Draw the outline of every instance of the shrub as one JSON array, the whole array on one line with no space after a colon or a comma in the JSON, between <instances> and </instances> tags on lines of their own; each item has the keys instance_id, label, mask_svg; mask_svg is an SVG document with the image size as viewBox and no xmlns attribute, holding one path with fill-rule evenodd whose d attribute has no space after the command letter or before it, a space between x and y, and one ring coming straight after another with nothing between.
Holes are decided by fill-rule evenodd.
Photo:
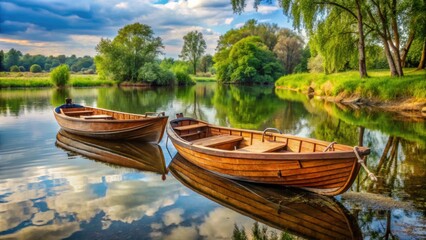
<instances>
[{"instance_id":1,"label":"shrub","mask_svg":"<svg viewBox=\"0 0 426 240\"><path fill-rule=\"evenodd\" d=\"M20 73L21 72L25 72L26 70L24 66L19 66Z\"/></svg>"},{"instance_id":2,"label":"shrub","mask_svg":"<svg viewBox=\"0 0 426 240\"><path fill-rule=\"evenodd\" d=\"M68 65L64 64L53 69L50 76L51 76L51 79L56 86L59 87L65 86L67 82L68 82L70 78L70 74Z\"/></svg>"},{"instance_id":3,"label":"shrub","mask_svg":"<svg viewBox=\"0 0 426 240\"><path fill-rule=\"evenodd\" d=\"M195 81L191 78L189 74L185 72L177 72L175 73L177 80L177 84L180 85L194 85L195 83Z\"/></svg>"},{"instance_id":4,"label":"shrub","mask_svg":"<svg viewBox=\"0 0 426 240\"><path fill-rule=\"evenodd\" d=\"M138 74L138 80L141 81L150 83L154 85L173 85L175 81L176 77L175 76L171 71L167 70L161 68L160 65L154 62L146 63L144 66L139 69Z\"/></svg>"},{"instance_id":5,"label":"shrub","mask_svg":"<svg viewBox=\"0 0 426 240\"><path fill-rule=\"evenodd\" d=\"M42 70L41 66L37 64L33 64L30 68L30 72L35 73L41 72Z\"/></svg>"},{"instance_id":6,"label":"shrub","mask_svg":"<svg viewBox=\"0 0 426 240\"><path fill-rule=\"evenodd\" d=\"M20 72L20 70L18 66L16 65L14 65L10 67L10 72Z\"/></svg>"}]
</instances>

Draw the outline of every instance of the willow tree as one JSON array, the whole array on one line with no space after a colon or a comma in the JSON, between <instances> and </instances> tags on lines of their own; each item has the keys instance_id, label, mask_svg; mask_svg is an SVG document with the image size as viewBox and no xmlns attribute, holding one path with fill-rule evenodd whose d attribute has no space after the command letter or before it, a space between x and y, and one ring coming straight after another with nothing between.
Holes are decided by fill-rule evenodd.
<instances>
[{"instance_id":1,"label":"willow tree","mask_svg":"<svg viewBox=\"0 0 426 240\"><path fill-rule=\"evenodd\" d=\"M367 77L365 46L365 41L362 8L363 5L362 0L319 0L315 1L307 0L283 0L278 1L284 12L288 16L292 17L294 26L299 29L303 26L311 33L316 29L316 23L327 17L330 11L336 8L349 14L356 21L358 40L358 57L359 73L362 78ZM244 9L246 5L246 0L231 0L232 5L235 12L241 13ZM256 9L262 1L269 2L271 0L254 0L254 6Z\"/></svg>"},{"instance_id":2,"label":"willow tree","mask_svg":"<svg viewBox=\"0 0 426 240\"><path fill-rule=\"evenodd\" d=\"M193 67L193 73L195 76L196 72L197 64L200 59L204 53L206 48L206 43L201 32L195 31L191 31L183 37L184 41L184 45L183 45L180 57L185 60L189 60L191 63Z\"/></svg>"}]
</instances>

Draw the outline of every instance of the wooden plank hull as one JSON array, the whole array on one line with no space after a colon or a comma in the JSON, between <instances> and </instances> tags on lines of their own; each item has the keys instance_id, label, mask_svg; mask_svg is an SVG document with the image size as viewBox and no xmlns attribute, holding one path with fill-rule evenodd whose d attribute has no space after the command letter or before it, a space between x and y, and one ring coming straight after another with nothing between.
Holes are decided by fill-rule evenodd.
<instances>
[{"instance_id":1,"label":"wooden plank hull","mask_svg":"<svg viewBox=\"0 0 426 240\"><path fill-rule=\"evenodd\" d=\"M140 115L124 113L102 109L92 108L88 108L98 111L103 114L108 114L118 119L86 119L75 117L71 117L54 111L55 118L60 126L66 131L77 135L94 138L108 140L135 140L147 142L158 143L161 139L164 133L164 131L168 118L167 116L147 117Z\"/></svg>"},{"instance_id":2,"label":"wooden plank hull","mask_svg":"<svg viewBox=\"0 0 426 240\"><path fill-rule=\"evenodd\" d=\"M359 171L360 165L356 156L351 147L343 145L336 146L341 151L323 152L319 151L311 152L290 152L286 151L280 152L255 153L245 152L235 150L211 148L194 144L179 137L170 125L167 128L167 132L178 152L189 161L198 166L205 169L216 173L228 178L250 182L269 184L276 184L300 188L317 193L332 196L340 194L344 192L351 186ZM274 134L274 138L286 138L288 142L299 140L304 142L306 146L308 142L312 142L316 145L314 149L329 143L312 139L297 137L281 134ZM258 134L262 135L263 132L224 128L212 126L214 128L220 128L224 131L232 134L244 136L246 134L250 134L255 139ZM363 156L369 153L368 148L360 154Z\"/></svg>"},{"instance_id":3,"label":"wooden plank hull","mask_svg":"<svg viewBox=\"0 0 426 240\"><path fill-rule=\"evenodd\" d=\"M286 231L299 236L310 239L362 239L359 227L357 223L342 205L332 198L297 190L270 185L262 185L235 181L225 178L219 176L203 169L189 162L177 153L168 168L174 176L187 187L204 196L222 205L234 210L255 220L277 229Z\"/></svg>"},{"instance_id":4,"label":"wooden plank hull","mask_svg":"<svg viewBox=\"0 0 426 240\"><path fill-rule=\"evenodd\" d=\"M144 171L148 171L162 174L164 179L167 173L164 156L160 146L154 144L142 142L121 142L100 140L96 139L83 137L69 133L61 129L58 133L56 138L57 138L56 144L61 148L74 152L91 159L105 163L119 166L132 168Z\"/></svg>"}]
</instances>

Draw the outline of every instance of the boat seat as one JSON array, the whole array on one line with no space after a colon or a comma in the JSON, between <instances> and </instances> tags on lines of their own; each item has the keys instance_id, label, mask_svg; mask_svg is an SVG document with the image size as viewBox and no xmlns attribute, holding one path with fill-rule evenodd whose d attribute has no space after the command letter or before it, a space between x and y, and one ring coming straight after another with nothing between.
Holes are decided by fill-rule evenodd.
<instances>
[{"instance_id":1,"label":"boat seat","mask_svg":"<svg viewBox=\"0 0 426 240\"><path fill-rule=\"evenodd\" d=\"M178 126L173 128L174 130L183 131L196 129L208 126L207 124L203 123L196 123L198 124L193 124L181 126Z\"/></svg>"},{"instance_id":2,"label":"boat seat","mask_svg":"<svg viewBox=\"0 0 426 240\"><path fill-rule=\"evenodd\" d=\"M208 137L199 139L192 141L192 144L206 147L211 147L219 145L237 142L241 141L243 138L242 136L228 135L216 135L214 136Z\"/></svg>"},{"instance_id":3,"label":"boat seat","mask_svg":"<svg viewBox=\"0 0 426 240\"><path fill-rule=\"evenodd\" d=\"M94 119L113 119L113 117L109 115L89 115L83 116L84 115L80 116L80 118L87 119L87 120Z\"/></svg>"},{"instance_id":4,"label":"boat seat","mask_svg":"<svg viewBox=\"0 0 426 240\"><path fill-rule=\"evenodd\" d=\"M62 111L62 108L61 111L62 112L66 115L78 115L85 114L89 114L95 112L92 110L88 110L72 111Z\"/></svg>"},{"instance_id":5,"label":"boat seat","mask_svg":"<svg viewBox=\"0 0 426 240\"><path fill-rule=\"evenodd\" d=\"M286 147L286 142L276 142L264 141L266 142L261 142L255 143L251 145L238 149L237 151L247 152L260 153L272 152L280 149Z\"/></svg>"}]
</instances>

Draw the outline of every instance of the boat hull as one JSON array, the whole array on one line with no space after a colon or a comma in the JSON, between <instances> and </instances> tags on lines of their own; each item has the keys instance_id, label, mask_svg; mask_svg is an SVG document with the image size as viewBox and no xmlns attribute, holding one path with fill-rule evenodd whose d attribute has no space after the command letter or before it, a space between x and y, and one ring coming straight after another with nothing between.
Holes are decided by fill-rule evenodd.
<instances>
[{"instance_id":1,"label":"boat hull","mask_svg":"<svg viewBox=\"0 0 426 240\"><path fill-rule=\"evenodd\" d=\"M164 133L164 130L167 123L168 117L166 116L150 117L138 119L116 120L92 119L94 120L81 119L64 115L54 111L55 118L59 125L66 131L77 135L99 139L108 140L135 140L155 143L159 143Z\"/></svg>"},{"instance_id":2,"label":"boat hull","mask_svg":"<svg viewBox=\"0 0 426 240\"><path fill-rule=\"evenodd\" d=\"M194 144L179 137L169 124L166 131L179 154L192 163L204 169L208 170L225 177L237 180L251 182L267 184L275 184L301 188L315 193L332 196L340 194L348 190L354 181L360 169L360 165L356 156L353 150L334 152L321 152L299 153L292 152L276 153L249 153L238 151L227 150L205 147ZM236 129L229 130L230 134L243 135L245 134ZM255 134L263 134L256 131L249 131Z\"/></svg>"}]
</instances>

